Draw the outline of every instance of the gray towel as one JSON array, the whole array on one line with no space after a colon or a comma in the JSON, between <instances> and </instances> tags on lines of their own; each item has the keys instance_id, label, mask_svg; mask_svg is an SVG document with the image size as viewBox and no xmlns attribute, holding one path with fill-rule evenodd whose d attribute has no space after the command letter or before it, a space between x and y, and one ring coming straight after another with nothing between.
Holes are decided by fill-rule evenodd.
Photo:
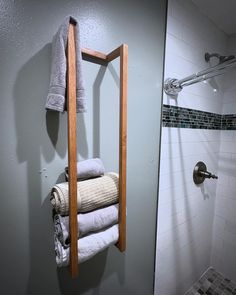
<instances>
[{"instance_id":1,"label":"gray towel","mask_svg":"<svg viewBox=\"0 0 236 295\"><path fill-rule=\"evenodd\" d=\"M66 55L69 25L71 19L75 24L76 23L75 27L76 37L75 35L76 55L76 102L77 104L76 111L81 113L86 111L85 102L85 95L83 78L82 73L82 57L80 45L79 32L79 28L78 21L71 17L67 17L61 26L56 34L53 39L52 46L52 60L50 82L50 86L46 104L46 109L51 110L62 112L66 110L66 84L67 76L66 78L67 68L67 59Z\"/></svg>"},{"instance_id":2,"label":"gray towel","mask_svg":"<svg viewBox=\"0 0 236 295\"><path fill-rule=\"evenodd\" d=\"M93 158L93 159L84 160L84 161L77 162L77 179L82 180L97 177L105 174L105 169L101 159L97 158ZM67 182L68 180L68 167L65 168L65 174Z\"/></svg>"},{"instance_id":3,"label":"gray towel","mask_svg":"<svg viewBox=\"0 0 236 295\"><path fill-rule=\"evenodd\" d=\"M118 242L119 236L119 226L116 224L111 227L99 232L93 233L78 240L77 244L78 248L78 263L82 263L86 261L105 249L114 244ZM55 235L54 237L54 241L56 257L56 262L58 267L68 266L69 264L70 252L70 248L64 248Z\"/></svg>"},{"instance_id":4,"label":"gray towel","mask_svg":"<svg viewBox=\"0 0 236 295\"><path fill-rule=\"evenodd\" d=\"M107 207L95 210L91 212L82 214L82 213L77 215L78 237L80 237L91 232L95 232L101 230L110 226L114 224L118 223L118 203ZM63 246L64 248L68 247L70 242L69 235L69 216L62 216L57 213L54 217L54 231L56 236Z\"/></svg>"}]
</instances>

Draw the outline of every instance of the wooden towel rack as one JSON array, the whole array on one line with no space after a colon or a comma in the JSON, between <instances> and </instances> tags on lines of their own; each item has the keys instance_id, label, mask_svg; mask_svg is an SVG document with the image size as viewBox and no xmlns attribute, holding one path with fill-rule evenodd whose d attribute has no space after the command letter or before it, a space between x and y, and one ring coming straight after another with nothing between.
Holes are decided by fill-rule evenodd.
<instances>
[{"instance_id":1,"label":"wooden towel rack","mask_svg":"<svg viewBox=\"0 0 236 295\"><path fill-rule=\"evenodd\" d=\"M67 57L68 62L67 81L67 100L68 122L68 155L69 183L69 210L70 246L70 270L72 278L78 277L78 252L77 241L78 237L77 226L77 166L76 127L76 58L75 35L75 25L71 22L69 25ZM104 65L117 58L120 57L120 98L119 149L119 239L116 246L118 247L121 252L125 251L126 245L126 165L127 133L127 70L128 48L127 44L123 44L110 53L106 54L88 49L82 48L82 58L92 62Z\"/></svg>"}]
</instances>

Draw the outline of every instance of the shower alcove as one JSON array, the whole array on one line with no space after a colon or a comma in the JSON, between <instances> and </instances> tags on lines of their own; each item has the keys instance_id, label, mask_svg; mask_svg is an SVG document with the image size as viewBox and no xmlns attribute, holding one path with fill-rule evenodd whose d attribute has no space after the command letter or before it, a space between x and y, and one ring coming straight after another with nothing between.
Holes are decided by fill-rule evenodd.
<instances>
[{"instance_id":1,"label":"shower alcove","mask_svg":"<svg viewBox=\"0 0 236 295\"><path fill-rule=\"evenodd\" d=\"M166 81L163 93L163 108L158 210L156 261L155 294L166 295L203 294L234 294L236 278L236 184L236 73L236 69L233 65L230 70L226 70L225 66L235 62L236 48L236 26L234 12L236 8L235 2L188 0L170 0L168 6L165 65L164 79L172 78ZM196 185L193 181L193 168L198 161L204 162L209 170L218 176L218 180L206 179L202 184ZM221 69L212 75L211 68Z\"/></svg>"}]
</instances>

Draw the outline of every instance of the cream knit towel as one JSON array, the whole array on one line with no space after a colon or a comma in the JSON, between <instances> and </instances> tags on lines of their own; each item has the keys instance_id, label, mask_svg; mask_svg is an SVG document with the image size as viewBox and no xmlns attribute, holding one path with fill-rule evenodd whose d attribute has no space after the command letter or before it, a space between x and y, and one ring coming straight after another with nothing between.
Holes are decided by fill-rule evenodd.
<instances>
[{"instance_id":1,"label":"cream knit towel","mask_svg":"<svg viewBox=\"0 0 236 295\"><path fill-rule=\"evenodd\" d=\"M119 178L118 174L110 172L101 177L96 178L83 181L77 182L77 204L78 212L86 212L94 210L94 209L110 205L118 202L119 188ZM56 212L62 215L69 215L69 211L68 182L57 184L53 187L51 195L51 202Z\"/></svg>"}]
</instances>

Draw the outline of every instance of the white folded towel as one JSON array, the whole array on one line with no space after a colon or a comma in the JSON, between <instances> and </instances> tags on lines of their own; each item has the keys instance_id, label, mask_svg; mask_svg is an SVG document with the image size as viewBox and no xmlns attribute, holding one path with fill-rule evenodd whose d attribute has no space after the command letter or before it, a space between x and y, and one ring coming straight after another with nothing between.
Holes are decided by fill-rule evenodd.
<instances>
[{"instance_id":1,"label":"white folded towel","mask_svg":"<svg viewBox=\"0 0 236 295\"><path fill-rule=\"evenodd\" d=\"M117 223L118 223L118 209L119 205L117 204L100 209L87 213L82 213L77 215L78 237L84 236L86 233L93 232L101 230ZM69 237L69 216L62 216L57 213L54 217L54 231L58 239L64 247L68 247L70 242Z\"/></svg>"},{"instance_id":2,"label":"white folded towel","mask_svg":"<svg viewBox=\"0 0 236 295\"><path fill-rule=\"evenodd\" d=\"M114 244L118 241L119 234L118 225L116 224L103 231L91 234L82 238L78 239L78 259L79 263L83 263L85 261L91 258L111 245ZM56 262L58 267L69 266L69 260L70 248L64 248L55 235L54 243L55 241Z\"/></svg>"},{"instance_id":3,"label":"white folded towel","mask_svg":"<svg viewBox=\"0 0 236 295\"><path fill-rule=\"evenodd\" d=\"M105 169L101 159L97 158L93 158L93 159L84 160L84 161L77 162L77 179L82 180L97 177L105 174ZM67 168L66 166L65 171L66 180L68 180L69 177L68 172L68 166Z\"/></svg>"},{"instance_id":4,"label":"white folded towel","mask_svg":"<svg viewBox=\"0 0 236 295\"><path fill-rule=\"evenodd\" d=\"M105 174L106 175L96 178L77 182L77 204L78 212L88 212L98 208L104 207L118 202L119 186L119 178L118 174L110 172ZM52 190L51 197L51 202L56 212L62 215L68 215L69 211L68 183L69 182L63 182L55 185Z\"/></svg>"}]
</instances>

